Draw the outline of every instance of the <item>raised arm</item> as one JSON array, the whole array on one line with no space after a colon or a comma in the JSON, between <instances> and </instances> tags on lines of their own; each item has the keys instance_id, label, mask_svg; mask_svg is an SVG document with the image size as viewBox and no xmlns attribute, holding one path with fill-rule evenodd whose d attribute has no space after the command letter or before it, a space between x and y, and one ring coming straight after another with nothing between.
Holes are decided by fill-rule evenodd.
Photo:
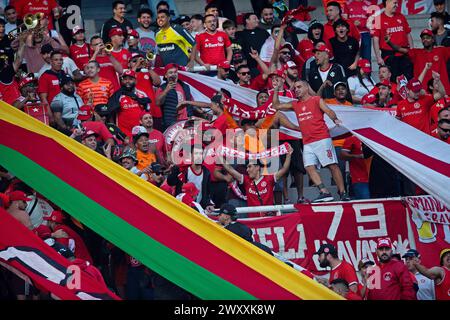
<instances>
[{"instance_id":1,"label":"raised arm","mask_svg":"<svg viewBox=\"0 0 450 320\"><path fill-rule=\"evenodd\" d=\"M286 159L281 169L275 173L275 180L277 181L283 177L288 171L290 166L291 158L293 151L292 147L288 144L288 154L286 155Z\"/></svg>"},{"instance_id":2,"label":"raised arm","mask_svg":"<svg viewBox=\"0 0 450 320\"><path fill-rule=\"evenodd\" d=\"M337 117L336 113L327 106L323 99L320 99L320 107L322 111L328 115L328 116L336 125L340 125L341 123L341 122Z\"/></svg>"},{"instance_id":3,"label":"raised arm","mask_svg":"<svg viewBox=\"0 0 450 320\"><path fill-rule=\"evenodd\" d=\"M444 275L444 270L440 267L433 267L429 269L415 261L413 261L413 264L417 271L426 277L437 282L441 281L443 279Z\"/></svg>"},{"instance_id":4,"label":"raised arm","mask_svg":"<svg viewBox=\"0 0 450 320\"><path fill-rule=\"evenodd\" d=\"M220 163L220 159L219 161L219 164L223 165L224 169L236 180L241 183L243 182L243 175L237 171L232 167L228 164L224 163ZM221 156L217 157L220 158L221 158Z\"/></svg>"},{"instance_id":5,"label":"raised arm","mask_svg":"<svg viewBox=\"0 0 450 320\"><path fill-rule=\"evenodd\" d=\"M293 107L292 103L280 103L279 98L279 88L275 88L274 93L273 99L272 106L275 110L289 110L293 109Z\"/></svg>"},{"instance_id":6,"label":"raised arm","mask_svg":"<svg viewBox=\"0 0 450 320\"><path fill-rule=\"evenodd\" d=\"M433 70L432 75L434 81L433 83L434 87L437 91L433 96L435 101L437 101L444 97L446 94L445 88L443 85L441 80L440 79L440 74L434 71Z\"/></svg>"},{"instance_id":7,"label":"raised arm","mask_svg":"<svg viewBox=\"0 0 450 320\"><path fill-rule=\"evenodd\" d=\"M419 76L418 79L422 84L423 82L423 81L427 73L431 68L432 67L432 63L431 62L427 62L425 65L423 70Z\"/></svg>"},{"instance_id":8,"label":"raised arm","mask_svg":"<svg viewBox=\"0 0 450 320\"><path fill-rule=\"evenodd\" d=\"M249 54L258 64L263 72L262 77L265 81L267 79L270 72L269 69L262 59L260 57L258 52L252 48Z\"/></svg>"}]
</instances>

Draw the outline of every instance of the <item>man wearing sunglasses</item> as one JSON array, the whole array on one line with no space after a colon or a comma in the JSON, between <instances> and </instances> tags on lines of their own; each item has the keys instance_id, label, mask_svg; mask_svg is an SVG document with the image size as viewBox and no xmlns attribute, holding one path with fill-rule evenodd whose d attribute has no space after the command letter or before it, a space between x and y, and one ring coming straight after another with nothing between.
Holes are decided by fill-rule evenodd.
<instances>
[{"instance_id":1,"label":"man wearing sunglasses","mask_svg":"<svg viewBox=\"0 0 450 320\"><path fill-rule=\"evenodd\" d=\"M432 135L434 137L441 140L442 141L447 143L450 144L450 138L449 140L450 134L450 120L446 119L442 119L438 121L438 124L436 132L433 132Z\"/></svg>"}]
</instances>

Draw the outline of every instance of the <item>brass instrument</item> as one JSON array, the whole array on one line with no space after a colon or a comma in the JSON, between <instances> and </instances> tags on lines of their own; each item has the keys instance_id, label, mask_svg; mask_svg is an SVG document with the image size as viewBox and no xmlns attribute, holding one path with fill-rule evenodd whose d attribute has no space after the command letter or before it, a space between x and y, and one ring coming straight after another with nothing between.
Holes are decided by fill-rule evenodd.
<instances>
[{"instance_id":1,"label":"brass instrument","mask_svg":"<svg viewBox=\"0 0 450 320\"><path fill-rule=\"evenodd\" d=\"M110 52L113 50L113 46L112 44L108 42L108 43L105 44L105 51Z\"/></svg>"},{"instance_id":2,"label":"brass instrument","mask_svg":"<svg viewBox=\"0 0 450 320\"><path fill-rule=\"evenodd\" d=\"M11 41L19 37L23 33L28 31L33 32L33 28L34 29L40 25L40 20L44 19L44 14L41 12L39 12L35 14L34 15L30 13L24 16L23 23L16 28L8 32L8 37Z\"/></svg>"},{"instance_id":3,"label":"brass instrument","mask_svg":"<svg viewBox=\"0 0 450 320\"><path fill-rule=\"evenodd\" d=\"M150 50L149 49L146 53L146 59L150 61L154 60L156 57L156 55Z\"/></svg>"}]
</instances>

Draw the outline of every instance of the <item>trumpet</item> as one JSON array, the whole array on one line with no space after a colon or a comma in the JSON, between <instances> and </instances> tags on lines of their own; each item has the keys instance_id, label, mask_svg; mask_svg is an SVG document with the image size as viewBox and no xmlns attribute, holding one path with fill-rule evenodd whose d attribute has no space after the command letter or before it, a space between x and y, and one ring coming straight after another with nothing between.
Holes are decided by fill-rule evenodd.
<instances>
[{"instance_id":1,"label":"trumpet","mask_svg":"<svg viewBox=\"0 0 450 320\"><path fill-rule=\"evenodd\" d=\"M39 12L35 14L30 13L24 16L23 23L21 24L16 28L8 32L8 36L9 40L13 40L20 36L20 35L26 31L31 30L37 27L42 19L44 18L44 13L40 12Z\"/></svg>"},{"instance_id":2,"label":"trumpet","mask_svg":"<svg viewBox=\"0 0 450 320\"><path fill-rule=\"evenodd\" d=\"M112 44L108 42L108 43L105 44L105 51L110 52L113 50L113 46Z\"/></svg>"},{"instance_id":3,"label":"trumpet","mask_svg":"<svg viewBox=\"0 0 450 320\"><path fill-rule=\"evenodd\" d=\"M156 55L150 50L149 49L146 53L146 59L150 61L154 60L156 57Z\"/></svg>"}]
</instances>

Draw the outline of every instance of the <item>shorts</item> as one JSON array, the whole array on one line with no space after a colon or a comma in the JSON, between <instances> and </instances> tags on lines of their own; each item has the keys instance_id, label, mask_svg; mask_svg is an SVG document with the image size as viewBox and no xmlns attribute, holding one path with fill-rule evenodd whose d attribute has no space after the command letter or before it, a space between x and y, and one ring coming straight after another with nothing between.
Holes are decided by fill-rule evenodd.
<instances>
[{"instance_id":1,"label":"shorts","mask_svg":"<svg viewBox=\"0 0 450 320\"><path fill-rule=\"evenodd\" d=\"M306 171L304 167L303 155L302 151L303 147L301 140L280 140L280 145L286 142L290 144L293 149L293 152L291 156L291 161L289 169L290 174L293 175L299 172L306 175ZM281 161L282 165L283 165L286 158L286 154L281 156Z\"/></svg>"},{"instance_id":2,"label":"shorts","mask_svg":"<svg viewBox=\"0 0 450 320\"><path fill-rule=\"evenodd\" d=\"M304 167L313 166L312 165L325 167L332 164L336 164L338 161L333 143L331 138L327 138L304 145L303 153Z\"/></svg>"}]
</instances>

